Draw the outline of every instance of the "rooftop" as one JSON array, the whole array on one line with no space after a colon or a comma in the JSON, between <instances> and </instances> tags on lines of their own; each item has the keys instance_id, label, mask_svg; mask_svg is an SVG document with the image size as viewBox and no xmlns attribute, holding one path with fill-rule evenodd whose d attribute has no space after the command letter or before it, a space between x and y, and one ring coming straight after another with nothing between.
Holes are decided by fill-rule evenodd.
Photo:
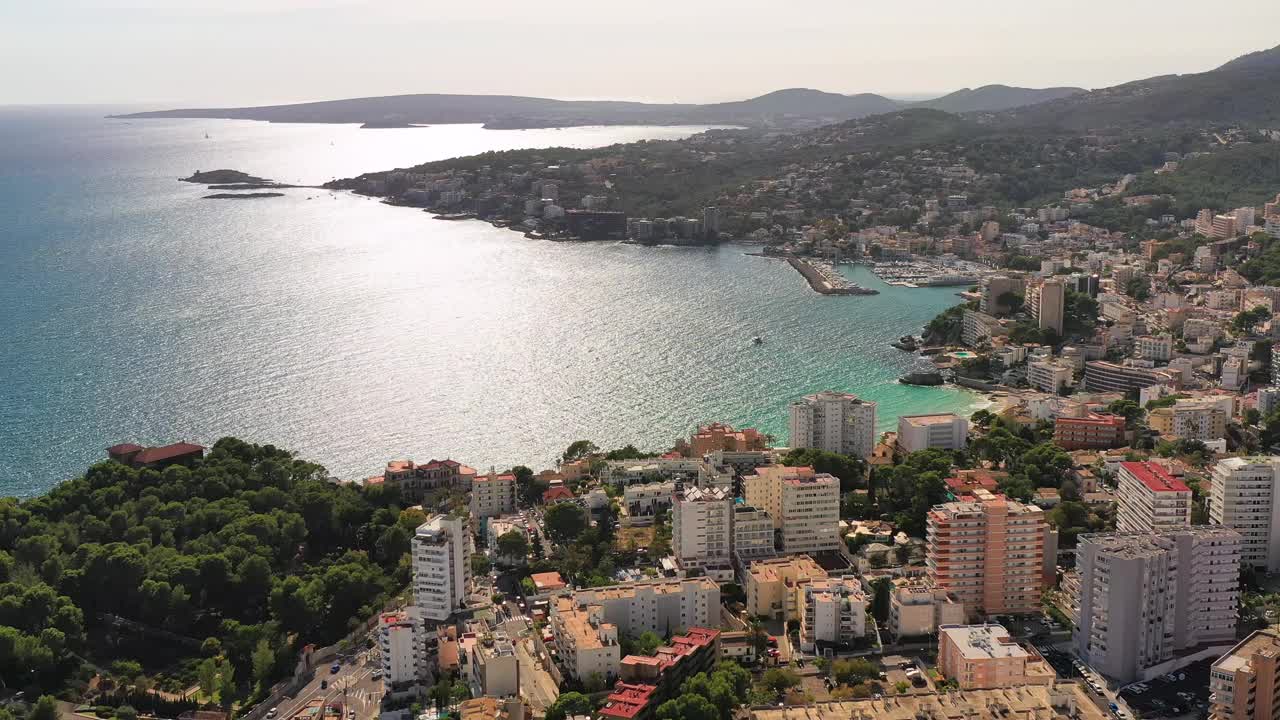
<instances>
[{"instance_id":1,"label":"rooftop","mask_svg":"<svg viewBox=\"0 0 1280 720\"><path fill-rule=\"evenodd\" d=\"M1008 632L1003 626L996 624L984 624L982 625L944 625L939 628L939 633L951 641L960 651L963 657L967 659L1024 658L1031 657L1030 653L1011 639Z\"/></svg>"},{"instance_id":2,"label":"rooftop","mask_svg":"<svg viewBox=\"0 0 1280 720\"><path fill-rule=\"evenodd\" d=\"M945 413L943 414L932 414L900 416L899 421L915 427L925 427L933 425L950 424L956 421L961 416L951 413Z\"/></svg>"},{"instance_id":3,"label":"rooftop","mask_svg":"<svg viewBox=\"0 0 1280 720\"><path fill-rule=\"evenodd\" d=\"M535 573L530 576L535 586L539 592L566 588L566 584L560 573L553 571L551 572Z\"/></svg>"},{"instance_id":4,"label":"rooftop","mask_svg":"<svg viewBox=\"0 0 1280 720\"><path fill-rule=\"evenodd\" d=\"M1107 716L1076 683L1061 683L1053 687L1033 686L1005 689L959 691L942 694L927 694L808 704L797 706L752 708L752 720L917 720L921 718L933 718L937 720L995 720L1014 718L1021 720L1056 720L1065 716L1081 720L1105 720Z\"/></svg>"},{"instance_id":5,"label":"rooftop","mask_svg":"<svg viewBox=\"0 0 1280 720\"><path fill-rule=\"evenodd\" d=\"M1120 464L1122 473L1127 473L1132 476L1154 492L1190 492L1190 488L1186 484L1170 475L1164 467L1152 462L1124 462Z\"/></svg>"},{"instance_id":6,"label":"rooftop","mask_svg":"<svg viewBox=\"0 0 1280 720\"><path fill-rule=\"evenodd\" d=\"M754 582L776 582L791 578L798 578L806 580L828 577L828 573L809 555L797 555L757 561L752 563L749 568L749 573Z\"/></svg>"},{"instance_id":7,"label":"rooftop","mask_svg":"<svg viewBox=\"0 0 1280 720\"><path fill-rule=\"evenodd\" d=\"M1213 669L1228 672L1234 672L1251 669L1252 658L1260 654L1280 655L1280 629L1273 627L1255 632L1238 644L1230 651L1213 664Z\"/></svg>"}]
</instances>

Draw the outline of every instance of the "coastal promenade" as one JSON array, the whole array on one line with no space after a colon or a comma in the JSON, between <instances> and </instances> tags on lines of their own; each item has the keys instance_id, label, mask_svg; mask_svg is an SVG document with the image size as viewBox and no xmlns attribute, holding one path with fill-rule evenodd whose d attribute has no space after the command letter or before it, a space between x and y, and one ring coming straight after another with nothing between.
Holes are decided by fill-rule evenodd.
<instances>
[{"instance_id":1,"label":"coastal promenade","mask_svg":"<svg viewBox=\"0 0 1280 720\"><path fill-rule=\"evenodd\" d=\"M877 295L879 291L863 287L846 279L829 263L793 257L788 257L787 262L804 276L813 290L823 295Z\"/></svg>"}]
</instances>

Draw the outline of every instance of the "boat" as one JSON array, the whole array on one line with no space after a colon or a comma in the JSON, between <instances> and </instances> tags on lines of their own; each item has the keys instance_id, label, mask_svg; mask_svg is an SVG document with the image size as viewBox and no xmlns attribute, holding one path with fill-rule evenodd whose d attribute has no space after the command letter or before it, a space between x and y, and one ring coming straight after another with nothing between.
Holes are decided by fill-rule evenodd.
<instances>
[{"instance_id":1,"label":"boat","mask_svg":"<svg viewBox=\"0 0 1280 720\"><path fill-rule=\"evenodd\" d=\"M759 345L763 344L763 339L759 336L754 336L752 339L752 345Z\"/></svg>"}]
</instances>

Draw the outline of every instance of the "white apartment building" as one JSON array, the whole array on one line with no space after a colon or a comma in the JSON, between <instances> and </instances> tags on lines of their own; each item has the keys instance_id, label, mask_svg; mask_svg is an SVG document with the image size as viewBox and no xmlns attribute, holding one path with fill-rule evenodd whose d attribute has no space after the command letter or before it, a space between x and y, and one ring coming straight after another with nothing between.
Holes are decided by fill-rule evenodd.
<instances>
[{"instance_id":1,"label":"white apartment building","mask_svg":"<svg viewBox=\"0 0 1280 720\"><path fill-rule=\"evenodd\" d=\"M597 605L579 606L572 597L562 596L553 599L549 621L563 668L570 677L584 681L596 673L607 682L619 676L621 656L617 625L604 621L604 607Z\"/></svg>"},{"instance_id":2,"label":"white apartment building","mask_svg":"<svg viewBox=\"0 0 1280 720\"><path fill-rule=\"evenodd\" d=\"M894 587L890 599L890 610L888 629L894 640L932 635L940 626L948 624L963 624L967 618L964 605L951 593L937 588L923 579L900 578L894 581Z\"/></svg>"},{"instance_id":3,"label":"white apartment building","mask_svg":"<svg viewBox=\"0 0 1280 720\"><path fill-rule=\"evenodd\" d=\"M1029 361L1027 365L1026 378L1030 386L1043 392L1057 393L1064 387L1068 387L1073 384L1074 370L1070 364L1052 359L1047 359Z\"/></svg>"},{"instance_id":4,"label":"white apartment building","mask_svg":"<svg viewBox=\"0 0 1280 720\"><path fill-rule=\"evenodd\" d=\"M1186 484L1170 475L1164 467L1153 462L1121 462L1118 468L1117 532L1149 532L1184 528L1190 525L1192 501L1192 492Z\"/></svg>"},{"instance_id":5,"label":"white apartment building","mask_svg":"<svg viewBox=\"0 0 1280 720\"><path fill-rule=\"evenodd\" d=\"M415 604L425 620L443 621L464 606L471 587L471 540L465 521L438 514L418 527L412 542L413 582Z\"/></svg>"},{"instance_id":6,"label":"white apartment building","mask_svg":"<svg viewBox=\"0 0 1280 720\"><path fill-rule=\"evenodd\" d=\"M1280 456L1228 458L1218 462L1212 470L1210 496L1208 509L1211 523L1233 529L1242 536L1242 562L1246 565L1268 573L1280 571L1280 494L1276 488L1280 478Z\"/></svg>"},{"instance_id":7,"label":"white apartment building","mask_svg":"<svg viewBox=\"0 0 1280 720\"><path fill-rule=\"evenodd\" d=\"M768 512L749 505L734 503L732 528L733 540L732 546L735 562L744 567L753 559L775 555L775 524Z\"/></svg>"},{"instance_id":8,"label":"white apartment building","mask_svg":"<svg viewBox=\"0 0 1280 720\"><path fill-rule=\"evenodd\" d=\"M685 488L678 486L673 495L672 510L672 544L675 556L683 570L698 569L719 582L728 582L733 579L732 548L734 514L733 509L734 498L731 491L722 489Z\"/></svg>"},{"instance_id":9,"label":"white apartment building","mask_svg":"<svg viewBox=\"0 0 1280 720\"><path fill-rule=\"evenodd\" d=\"M514 474L497 474L492 468L487 475L477 475L472 482L470 508L473 517L484 518L514 513L516 509L516 483Z\"/></svg>"},{"instance_id":10,"label":"white apartment building","mask_svg":"<svg viewBox=\"0 0 1280 720\"><path fill-rule=\"evenodd\" d=\"M829 474L816 474L812 468L774 465L757 468L754 473L743 478L744 496L746 503L767 512L780 532L782 552L789 554L821 552L840 549L839 526L840 481Z\"/></svg>"},{"instance_id":11,"label":"white apartment building","mask_svg":"<svg viewBox=\"0 0 1280 720\"><path fill-rule=\"evenodd\" d=\"M968 421L964 417L950 413L934 414L903 416L899 417L897 443L902 452L907 453L928 449L956 450L965 448L968 437Z\"/></svg>"},{"instance_id":12,"label":"white apartment building","mask_svg":"<svg viewBox=\"0 0 1280 720\"><path fill-rule=\"evenodd\" d=\"M1264 419L1280 406L1280 387L1271 386L1259 389L1257 393L1256 408Z\"/></svg>"},{"instance_id":13,"label":"white apartment building","mask_svg":"<svg viewBox=\"0 0 1280 720\"><path fill-rule=\"evenodd\" d=\"M866 616L868 601L862 587L861 580L854 575L837 578L819 579L802 586L804 608L800 620L800 644L803 652L814 652L820 643L825 647L848 646L866 634Z\"/></svg>"},{"instance_id":14,"label":"white apartment building","mask_svg":"<svg viewBox=\"0 0 1280 720\"><path fill-rule=\"evenodd\" d=\"M1001 324L1000 320L986 313L969 310L964 310L962 318L961 342L967 346L975 347L985 341L989 342L992 337L1007 334L1007 329Z\"/></svg>"},{"instance_id":15,"label":"white apartment building","mask_svg":"<svg viewBox=\"0 0 1280 720\"><path fill-rule=\"evenodd\" d=\"M1142 358L1158 362L1162 361L1167 362L1172 358L1174 344L1171 336L1157 336L1145 335L1136 339L1136 349Z\"/></svg>"},{"instance_id":16,"label":"white apartment building","mask_svg":"<svg viewBox=\"0 0 1280 720\"><path fill-rule=\"evenodd\" d=\"M1226 651L1235 641L1242 538L1233 530L1206 525L1158 532L1088 534L1080 536L1077 552L1078 585L1073 588L1075 606L1080 610L1073 640L1079 658L1108 677L1124 684L1170 671L1168 664L1182 650L1219 645Z\"/></svg>"},{"instance_id":17,"label":"white apartment building","mask_svg":"<svg viewBox=\"0 0 1280 720\"><path fill-rule=\"evenodd\" d=\"M870 457L876 444L876 403L862 400L853 394L824 391L806 396L790 405L790 444L792 448L815 448L841 454L855 455L864 459Z\"/></svg>"},{"instance_id":18,"label":"white apartment building","mask_svg":"<svg viewBox=\"0 0 1280 720\"><path fill-rule=\"evenodd\" d=\"M1223 361L1220 386L1224 388L1234 390L1238 390L1243 387L1248 380L1248 358L1237 355L1228 355Z\"/></svg>"},{"instance_id":19,"label":"white apartment building","mask_svg":"<svg viewBox=\"0 0 1280 720\"><path fill-rule=\"evenodd\" d=\"M720 590L718 584L706 577L678 580L643 581L575 591L572 597L575 606L582 608L597 604L604 610L598 621L615 625L619 632L635 637L649 630L663 637L690 627L718 627L720 622Z\"/></svg>"},{"instance_id":20,"label":"white apartment building","mask_svg":"<svg viewBox=\"0 0 1280 720\"><path fill-rule=\"evenodd\" d=\"M378 631L378 644L382 661L381 667L387 686L418 683L427 678L426 632L417 607L409 606L400 611L384 613L379 616Z\"/></svg>"},{"instance_id":21,"label":"white apartment building","mask_svg":"<svg viewBox=\"0 0 1280 720\"><path fill-rule=\"evenodd\" d=\"M671 506L676 483L670 481L625 486L623 497L622 508L626 511L622 521L625 526L647 526L653 524L657 515Z\"/></svg>"}]
</instances>

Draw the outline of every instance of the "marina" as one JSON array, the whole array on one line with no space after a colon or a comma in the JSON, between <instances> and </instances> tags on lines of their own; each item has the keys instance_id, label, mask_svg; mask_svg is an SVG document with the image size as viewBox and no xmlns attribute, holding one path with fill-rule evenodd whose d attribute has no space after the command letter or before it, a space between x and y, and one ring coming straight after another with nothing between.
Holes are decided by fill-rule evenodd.
<instances>
[{"instance_id":1,"label":"marina","mask_svg":"<svg viewBox=\"0 0 1280 720\"><path fill-rule=\"evenodd\" d=\"M876 276L889 285L909 288L972 285L979 282L983 273L990 270L986 266L962 260L952 259L934 261L915 258L911 260L896 260L872 263L868 266Z\"/></svg>"},{"instance_id":2,"label":"marina","mask_svg":"<svg viewBox=\"0 0 1280 720\"><path fill-rule=\"evenodd\" d=\"M832 263L824 261L789 257L787 262L805 277L814 291L826 295L877 295L879 291L861 286L849 280L837 270Z\"/></svg>"}]
</instances>

